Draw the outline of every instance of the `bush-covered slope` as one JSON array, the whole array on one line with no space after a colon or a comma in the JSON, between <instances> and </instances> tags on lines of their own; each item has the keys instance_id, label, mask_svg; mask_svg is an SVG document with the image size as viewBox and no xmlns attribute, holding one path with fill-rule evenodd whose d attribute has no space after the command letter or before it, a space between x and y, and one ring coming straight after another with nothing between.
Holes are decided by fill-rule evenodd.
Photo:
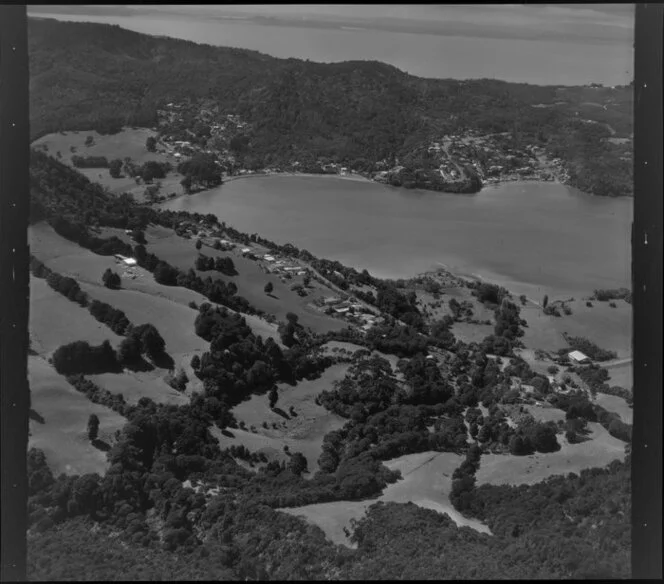
<instances>
[{"instance_id":1,"label":"bush-covered slope","mask_svg":"<svg viewBox=\"0 0 664 584\"><path fill-rule=\"evenodd\" d=\"M416 78L384 63L361 61L325 64L293 59L277 59L252 51L200 45L187 41L144 35L108 25L29 19L32 131L34 137L61 130L96 130L103 133L114 132L124 125L156 127L158 108L173 100L196 107L202 103L213 104L221 114L238 114L249 123L247 131L252 159L258 167L326 157L360 170L373 170L377 161L406 165L413 174L427 170L426 150L431 141L470 130L486 133L510 132L516 145L533 144L543 146L565 161L573 185L600 195L631 195L631 166L623 150L606 141L606 111L600 107L582 113L598 123L579 124L578 105L590 99L584 92L482 79L470 81ZM613 104L610 120L620 136L628 136L631 129L631 88L616 88L603 98ZM416 181L432 182L431 176Z\"/></svg>"}]
</instances>

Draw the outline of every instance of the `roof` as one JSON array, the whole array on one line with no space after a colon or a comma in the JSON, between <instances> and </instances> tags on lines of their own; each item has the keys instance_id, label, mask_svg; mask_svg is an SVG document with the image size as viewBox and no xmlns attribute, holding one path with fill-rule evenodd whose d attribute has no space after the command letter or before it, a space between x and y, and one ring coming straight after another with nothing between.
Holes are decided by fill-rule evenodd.
<instances>
[{"instance_id":1,"label":"roof","mask_svg":"<svg viewBox=\"0 0 664 584\"><path fill-rule=\"evenodd\" d=\"M581 352L576 350L574 350L568 354L569 357L577 361L589 360L588 359L590 358Z\"/></svg>"}]
</instances>

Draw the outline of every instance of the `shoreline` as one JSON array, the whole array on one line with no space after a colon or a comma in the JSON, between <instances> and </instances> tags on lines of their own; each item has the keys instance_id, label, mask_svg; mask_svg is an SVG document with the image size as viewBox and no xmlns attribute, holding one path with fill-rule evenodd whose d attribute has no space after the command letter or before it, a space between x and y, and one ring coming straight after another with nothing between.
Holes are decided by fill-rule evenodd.
<instances>
[{"instance_id":1,"label":"shoreline","mask_svg":"<svg viewBox=\"0 0 664 584\"><path fill-rule=\"evenodd\" d=\"M375 181L358 174L348 175L331 174L323 173L319 174L315 173L283 172L275 173L261 173L238 175L226 178L222 184L242 179L253 178L286 177L322 178L338 179L359 182L375 183Z\"/></svg>"}]
</instances>

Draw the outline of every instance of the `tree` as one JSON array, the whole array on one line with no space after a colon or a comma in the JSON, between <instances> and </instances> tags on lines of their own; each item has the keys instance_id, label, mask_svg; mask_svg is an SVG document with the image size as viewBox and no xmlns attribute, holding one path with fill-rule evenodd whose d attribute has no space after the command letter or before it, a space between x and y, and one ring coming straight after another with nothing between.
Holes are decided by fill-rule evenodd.
<instances>
[{"instance_id":1,"label":"tree","mask_svg":"<svg viewBox=\"0 0 664 584\"><path fill-rule=\"evenodd\" d=\"M546 308L548 304L548 295L546 295L543 297L542 306L544 308Z\"/></svg>"},{"instance_id":2,"label":"tree","mask_svg":"<svg viewBox=\"0 0 664 584\"><path fill-rule=\"evenodd\" d=\"M201 361L199 356L198 355L194 355L191 360L190 364L192 368L192 369L197 370L199 369L201 365Z\"/></svg>"},{"instance_id":3,"label":"tree","mask_svg":"<svg viewBox=\"0 0 664 584\"><path fill-rule=\"evenodd\" d=\"M272 283L273 282L269 282L265 285L264 290L264 292L269 295L270 294L273 292L274 287Z\"/></svg>"},{"instance_id":4,"label":"tree","mask_svg":"<svg viewBox=\"0 0 664 584\"><path fill-rule=\"evenodd\" d=\"M195 248L198 250L200 250L202 247L202 241L199 239L198 239L195 244Z\"/></svg>"},{"instance_id":5,"label":"tree","mask_svg":"<svg viewBox=\"0 0 664 584\"><path fill-rule=\"evenodd\" d=\"M146 149L150 152L155 152L157 143L155 137L151 136L146 139Z\"/></svg>"},{"instance_id":6,"label":"tree","mask_svg":"<svg viewBox=\"0 0 664 584\"><path fill-rule=\"evenodd\" d=\"M311 282L311 278L309 275L305 275L303 279L303 283L304 287L309 287L309 286Z\"/></svg>"},{"instance_id":7,"label":"tree","mask_svg":"<svg viewBox=\"0 0 664 584\"><path fill-rule=\"evenodd\" d=\"M88 420L88 424L87 428L89 440L92 441L97 440L100 422L97 415L91 414Z\"/></svg>"},{"instance_id":8,"label":"tree","mask_svg":"<svg viewBox=\"0 0 664 584\"><path fill-rule=\"evenodd\" d=\"M104 286L110 289L116 289L120 287L121 283L121 279L119 275L108 268L103 274L102 279Z\"/></svg>"},{"instance_id":9,"label":"tree","mask_svg":"<svg viewBox=\"0 0 664 584\"><path fill-rule=\"evenodd\" d=\"M121 178L121 172L123 164L121 159L113 159L109 164L109 173L112 178Z\"/></svg>"},{"instance_id":10,"label":"tree","mask_svg":"<svg viewBox=\"0 0 664 584\"><path fill-rule=\"evenodd\" d=\"M302 453L296 452L291 455L288 467L293 473L299 476L304 472L307 472L308 468L307 460Z\"/></svg>"},{"instance_id":11,"label":"tree","mask_svg":"<svg viewBox=\"0 0 664 584\"><path fill-rule=\"evenodd\" d=\"M143 352L147 353L150 357L157 357L163 354L165 349L165 342L155 327L150 324L145 324L134 328L131 333L140 339Z\"/></svg>"},{"instance_id":12,"label":"tree","mask_svg":"<svg viewBox=\"0 0 664 584\"><path fill-rule=\"evenodd\" d=\"M269 404L270 410L274 408L278 400L278 392L276 386L273 386L268 395L269 400Z\"/></svg>"},{"instance_id":13,"label":"tree","mask_svg":"<svg viewBox=\"0 0 664 584\"><path fill-rule=\"evenodd\" d=\"M191 175L188 174L184 176L184 177L180 182L185 192L185 193L189 194L191 193L193 180Z\"/></svg>"},{"instance_id":14,"label":"tree","mask_svg":"<svg viewBox=\"0 0 664 584\"><path fill-rule=\"evenodd\" d=\"M92 135L88 135L86 138L85 142L85 146L89 147L93 145L94 143L94 138Z\"/></svg>"},{"instance_id":15,"label":"tree","mask_svg":"<svg viewBox=\"0 0 664 584\"><path fill-rule=\"evenodd\" d=\"M141 343L137 336L130 334L120 344L118 351L118 358L121 363L126 364L130 364L135 362L140 359L142 351Z\"/></svg>"}]
</instances>

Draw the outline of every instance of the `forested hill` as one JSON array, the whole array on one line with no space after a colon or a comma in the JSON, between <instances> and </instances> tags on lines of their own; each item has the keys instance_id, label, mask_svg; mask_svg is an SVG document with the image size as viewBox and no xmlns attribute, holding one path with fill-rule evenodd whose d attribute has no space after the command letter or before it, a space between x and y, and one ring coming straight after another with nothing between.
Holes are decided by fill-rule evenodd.
<instances>
[{"instance_id":1,"label":"forested hill","mask_svg":"<svg viewBox=\"0 0 664 584\"><path fill-rule=\"evenodd\" d=\"M529 146L542 147L549 156L562 159L570 184L599 195L631 195L631 88L566 88L510 83L487 79L468 81L417 78L383 63L360 61L326 64L294 59L277 59L253 51L201 45L186 41L140 34L109 25L63 22L47 19L29 19L32 130L33 138L55 131L95 129L110 134L124 125L157 127L159 109L169 102L185 103L189 109L212 106L219 116L236 115L247 121L245 136L255 166L284 165L297 161L303 165L324 158L366 173L397 166L412 174L401 182L445 190L454 190L432 183L432 174L439 176L428 146L451 135L461 136L469 132L487 136L505 133L516 153ZM465 179L473 179L482 160L470 155L468 163L458 170Z\"/></svg>"}]
</instances>

